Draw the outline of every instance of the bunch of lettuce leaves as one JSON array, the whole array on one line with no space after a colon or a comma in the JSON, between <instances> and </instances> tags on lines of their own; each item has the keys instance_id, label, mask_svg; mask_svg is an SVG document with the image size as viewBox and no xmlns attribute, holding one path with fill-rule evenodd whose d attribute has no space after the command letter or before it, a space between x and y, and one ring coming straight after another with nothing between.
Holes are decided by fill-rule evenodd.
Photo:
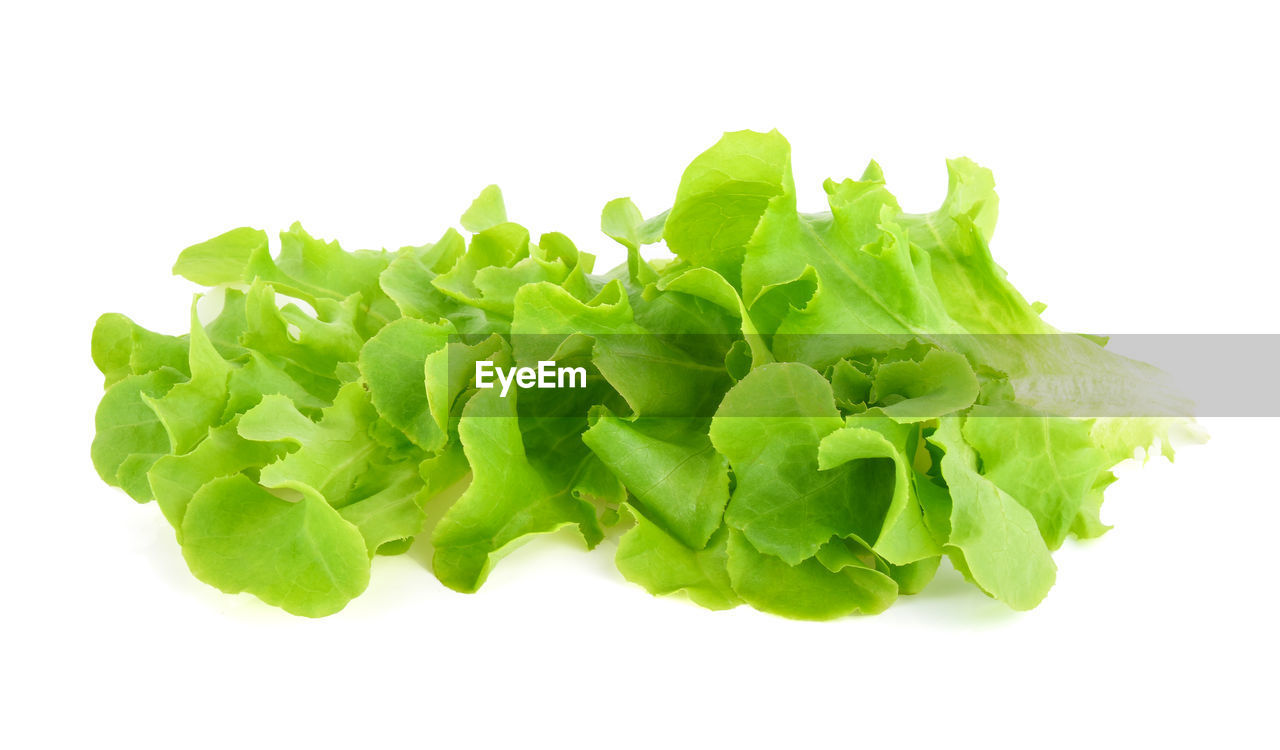
<instances>
[{"instance_id":1,"label":"bunch of lettuce leaves","mask_svg":"<svg viewBox=\"0 0 1280 750\"><path fill-rule=\"evenodd\" d=\"M238 228L181 252L173 272L208 288L220 312L202 322L193 302L187 335L153 333L120 314L102 315L93 332L92 357L106 379L91 456L101 477L139 502L155 501L174 530L192 574L225 592L246 592L297 615L322 616L338 611L367 587L373 558L429 543L434 575L455 591L475 592L498 560L532 536L573 526L591 548L615 533L620 573L655 594L683 593L705 608L751 607L792 618L821 619L878 612L929 584L943 556L981 591L1020 611L1037 605L1055 582L1053 552L1069 536L1089 539L1106 531L1098 512L1114 465L1159 442L1168 454L1169 419L1078 415L1091 377L1110 395L1147 388L1145 367L1110 353L1096 339L1057 332L1008 282L988 250L998 205L991 174L966 159L950 161L948 197L933 214L903 213L874 161L860 178L825 182L829 212L798 212L787 143L778 133L729 132L687 168L670 211L647 219L625 197L605 205L601 229L626 249L627 262L599 276L594 257L557 232L535 238L508 217L498 188L486 188L453 229L429 245L352 253L292 226L273 255L264 232ZM572 390L476 389L472 374L481 359L508 367L552 360L584 367L588 386ZM641 250L661 240L676 257L651 260Z\"/></svg>"}]
</instances>

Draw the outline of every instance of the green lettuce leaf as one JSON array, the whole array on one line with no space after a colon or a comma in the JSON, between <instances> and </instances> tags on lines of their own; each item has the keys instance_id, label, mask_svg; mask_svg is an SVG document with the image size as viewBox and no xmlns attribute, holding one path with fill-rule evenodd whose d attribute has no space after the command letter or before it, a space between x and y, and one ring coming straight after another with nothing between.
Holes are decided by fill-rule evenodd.
<instances>
[{"instance_id":1,"label":"green lettuce leaf","mask_svg":"<svg viewBox=\"0 0 1280 750\"><path fill-rule=\"evenodd\" d=\"M1001 406L975 406L963 423L964 439L975 448L982 463L984 476L1016 500L1032 514L1046 544L1051 550L1060 547L1075 521L1086 508L1088 498L1100 476L1109 465L1105 454L1093 444L1090 421L1036 415L1029 409L1010 404Z\"/></svg>"},{"instance_id":2,"label":"green lettuce leaf","mask_svg":"<svg viewBox=\"0 0 1280 750\"><path fill-rule=\"evenodd\" d=\"M739 532L730 530L728 542L728 569L734 590L748 604L763 611L797 619L826 620L854 613L875 614L884 611L897 599L898 587L892 578L869 562L867 557L851 550L848 540L834 540L827 546L821 560L815 556L793 566L774 556L760 552Z\"/></svg>"},{"instance_id":3,"label":"green lettuce leaf","mask_svg":"<svg viewBox=\"0 0 1280 750\"><path fill-rule=\"evenodd\" d=\"M1021 611L1038 605L1056 581L1052 552L1070 535L1090 539L1106 532L1102 507L1118 462L1173 454L1173 442L1194 432L1188 405L1157 369L1110 352L1105 338L1059 332L1010 283L990 252L998 205L992 173L965 159L950 160L948 194L936 212L904 213L874 160L857 179L826 179L824 210L800 212L789 144L779 133L727 132L684 170L670 209L646 218L630 198L610 200L600 213L601 241L622 246L626 261L597 273L594 246L511 222L499 187L487 186L437 242L393 250L346 250L292 225L272 254L267 232L241 227L182 250L173 271L209 289L188 314L188 333L166 336L113 312L96 321L89 350L104 384L90 455L98 475L139 502L156 499L195 577L227 592L245 592L294 614L317 617L336 612L366 588L375 557L403 553L428 536L431 574L455 591L476 592L501 558L536 536L574 527L589 550L614 535L619 573L654 595L681 595L710 610L746 605L785 617L818 620L884 611L900 595L925 593L944 556L977 590ZM549 388L508 380L509 393L477 382L477 364L531 369L545 362L586 376ZM660 242L675 255L645 257Z\"/></svg>"},{"instance_id":4,"label":"green lettuce leaf","mask_svg":"<svg viewBox=\"0 0 1280 750\"><path fill-rule=\"evenodd\" d=\"M234 475L252 470L256 471L280 458L287 450L286 444L279 442L261 442L246 439L238 433L239 416L224 424L210 429L207 437L190 452L180 455L168 454L157 460L148 473L148 480L158 504L165 516L176 529L180 542L182 523L190 500L198 490L213 479Z\"/></svg>"},{"instance_id":5,"label":"green lettuce leaf","mask_svg":"<svg viewBox=\"0 0 1280 750\"><path fill-rule=\"evenodd\" d=\"M720 525L729 496L728 462L713 447L707 433L708 421L659 418L621 419L602 408L581 438L635 497L633 504L671 535L691 549L702 550Z\"/></svg>"},{"instance_id":6,"label":"green lettuce leaf","mask_svg":"<svg viewBox=\"0 0 1280 750\"><path fill-rule=\"evenodd\" d=\"M829 383L811 367L794 363L775 363L754 370L728 393L711 423L710 438L716 449L727 458L738 480L725 515L725 523L742 534L752 547L796 566L833 538L856 536L871 544L877 539L892 500L894 477L893 462L872 458L848 461L826 471L819 468L819 446L824 437L843 426Z\"/></svg>"},{"instance_id":7,"label":"green lettuce leaf","mask_svg":"<svg viewBox=\"0 0 1280 750\"><path fill-rule=\"evenodd\" d=\"M144 374L128 375L108 388L99 404L95 417L96 433L91 448L92 461L99 475L107 484L121 488L138 502L146 502L154 498L146 474L158 459L170 453L171 445L168 432L145 399L163 396L183 378L177 370L165 367Z\"/></svg>"},{"instance_id":8,"label":"green lettuce leaf","mask_svg":"<svg viewBox=\"0 0 1280 750\"><path fill-rule=\"evenodd\" d=\"M525 452L514 397L501 398L495 389L480 392L468 401L459 424L460 439L473 473L472 483L436 526L431 539L434 547L433 568L438 578L449 587L462 592L474 592L484 581L496 560L510 551L512 545L530 535L548 533L576 523L588 545L593 546L603 537L594 510L588 502L573 495L577 467L536 465Z\"/></svg>"},{"instance_id":9,"label":"green lettuce leaf","mask_svg":"<svg viewBox=\"0 0 1280 750\"><path fill-rule=\"evenodd\" d=\"M733 608L743 602L734 590L728 574L728 528L721 526L710 538L703 548L692 549L667 533L636 509L630 508L637 525L621 537L615 557L616 566L626 579L640 585L653 595L669 595L682 592L694 602L709 609L720 610Z\"/></svg>"},{"instance_id":10,"label":"green lettuce leaf","mask_svg":"<svg viewBox=\"0 0 1280 750\"><path fill-rule=\"evenodd\" d=\"M943 545L958 568L985 592L1016 610L1032 609L1046 596L1056 577L1056 567L1031 513L989 479L977 471L977 454L963 438L960 418L951 417L941 420L939 428L929 439L945 451L941 467L949 492L949 532Z\"/></svg>"},{"instance_id":11,"label":"green lettuce leaf","mask_svg":"<svg viewBox=\"0 0 1280 750\"><path fill-rule=\"evenodd\" d=\"M338 394L333 405L324 410L321 420L317 423L305 416L286 398L274 395L264 397L260 403L240 417L238 431L244 439L267 442L286 442L296 445L297 449L261 470L260 482L267 487L316 494L338 508L350 502L359 481L372 464L382 447L370 432L377 414L369 400L369 393L358 383L348 383Z\"/></svg>"},{"instance_id":12,"label":"green lettuce leaf","mask_svg":"<svg viewBox=\"0 0 1280 750\"><path fill-rule=\"evenodd\" d=\"M365 343L359 355L360 371L367 384L372 403L382 418L401 431L415 444L426 450L435 450L442 446L446 438L442 425L431 417L426 384L426 361L431 354L444 348L453 329L446 323L427 323L415 318L402 318L387 325Z\"/></svg>"},{"instance_id":13,"label":"green lettuce leaf","mask_svg":"<svg viewBox=\"0 0 1280 750\"><path fill-rule=\"evenodd\" d=\"M241 474L212 480L195 493L188 506L182 523L183 555L195 577L228 593L247 592L290 613L318 618L338 611L367 587L371 566L362 534L318 495L306 492L296 503L281 499Z\"/></svg>"},{"instance_id":14,"label":"green lettuce leaf","mask_svg":"<svg viewBox=\"0 0 1280 750\"><path fill-rule=\"evenodd\" d=\"M228 380L231 368L208 338L196 314L196 306L194 300L190 312L191 324L189 355L190 379L174 386L160 397L142 396L154 411L168 433L173 451L179 455L188 452L206 435L209 429L220 422L228 401Z\"/></svg>"},{"instance_id":15,"label":"green lettuce leaf","mask_svg":"<svg viewBox=\"0 0 1280 750\"><path fill-rule=\"evenodd\" d=\"M135 323L126 316L115 313L101 315L96 323L92 336L92 359L105 378L104 388L108 388L131 375L143 375L165 367L175 370L186 376L190 375L188 360L188 342L186 336L170 336L153 332Z\"/></svg>"}]
</instances>

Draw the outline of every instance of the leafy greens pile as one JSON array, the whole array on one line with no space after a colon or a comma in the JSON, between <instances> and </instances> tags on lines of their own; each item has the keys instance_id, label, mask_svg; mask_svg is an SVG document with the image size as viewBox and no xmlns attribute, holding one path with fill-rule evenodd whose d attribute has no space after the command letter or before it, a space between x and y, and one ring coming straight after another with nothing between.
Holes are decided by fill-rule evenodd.
<instances>
[{"instance_id":1,"label":"leafy greens pile","mask_svg":"<svg viewBox=\"0 0 1280 750\"><path fill-rule=\"evenodd\" d=\"M461 219L470 239L451 229L433 244L388 251L347 251L292 227L273 258L265 232L239 228L183 251L173 272L214 290L222 309L203 324L193 303L188 335L152 333L119 313L101 316L93 333L92 357L106 378L91 455L100 476L141 503L154 500L172 525L192 574L225 592L247 592L297 615L333 614L365 589L375 555L400 553L428 534L434 574L446 585L464 593L477 590L496 561L530 536L574 526L590 548L618 529L617 567L653 594L683 593L707 608L752 607L789 617L819 619L879 611L927 586L944 554L967 580L1014 609L1034 608L1055 582L1053 551L1067 538L1103 534L1099 511L1112 466L1159 441L1168 453L1167 419L1060 416L1081 403L1080 374L1106 381L1109 394L1142 380L1145 371L1089 338L1059 333L1011 286L987 250L998 207L991 174L967 160L951 160L949 192L939 211L915 216L901 211L874 161L859 180L826 181L829 213L797 212L788 144L778 133L728 133L687 168L670 211L646 220L628 198L606 205L601 228L627 250L626 264L594 276L594 258L557 232L537 238L508 219L498 188L487 188ZM477 389L472 377L477 360L527 367L545 359L584 367L588 386L570 390ZM676 258L647 260L640 249L661 239ZM453 499L430 529L427 510Z\"/></svg>"}]
</instances>

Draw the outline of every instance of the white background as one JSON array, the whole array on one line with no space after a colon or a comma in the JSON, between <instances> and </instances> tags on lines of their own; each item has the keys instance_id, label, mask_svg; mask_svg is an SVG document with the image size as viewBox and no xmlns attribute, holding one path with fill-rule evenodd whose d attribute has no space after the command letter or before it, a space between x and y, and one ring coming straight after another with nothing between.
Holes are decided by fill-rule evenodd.
<instances>
[{"instance_id":1,"label":"white background","mask_svg":"<svg viewBox=\"0 0 1280 750\"><path fill-rule=\"evenodd\" d=\"M280 230L294 220L353 249L432 242L489 181L503 185L512 218L604 252L597 212L608 199L629 194L648 215L668 206L685 163L729 129L778 127L791 141L802 209L821 208L821 178L855 176L875 156L907 209L929 210L945 193L944 157L967 155L994 170L1003 202L993 250L1016 284L1063 329L1114 332L1275 332L1279 157L1277 14L1264 3L948 5L774 2L685 3L456 3L447 12L377 4L33 3L0 11L0 240L3 244L3 501L0 740L8 748L118 742L125 746L553 746L848 745L1014 747L1200 743L1241 747L1273 743L1277 693L1275 420L1209 420L1212 442L1130 472L1109 492L1104 517L1117 528L1099 541L1062 549L1057 587L1038 610L1016 616L947 575L879 617L799 624L742 609L720 614L649 596L613 570L610 545L588 555L569 537L538 539L504 561L478 596L444 589L413 555L377 561L370 590L337 616L310 622L213 590L190 577L164 519L97 480L87 456L100 380L88 356L89 332L99 312L122 311L159 330L181 330L192 286L167 274L178 249L238 225Z\"/></svg>"}]
</instances>

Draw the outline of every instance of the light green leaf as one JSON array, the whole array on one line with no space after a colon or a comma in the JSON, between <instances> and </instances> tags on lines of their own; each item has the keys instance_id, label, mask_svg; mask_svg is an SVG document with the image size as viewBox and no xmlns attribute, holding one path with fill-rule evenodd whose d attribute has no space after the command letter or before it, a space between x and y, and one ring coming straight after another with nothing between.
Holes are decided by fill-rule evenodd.
<instances>
[{"instance_id":1,"label":"light green leaf","mask_svg":"<svg viewBox=\"0 0 1280 750\"><path fill-rule=\"evenodd\" d=\"M861 562L852 554L838 555L841 565L835 572L813 557L793 566L776 557L759 552L741 532L730 529L728 541L728 569L734 590L747 603L760 610L796 619L827 620L854 613L875 614L883 611L895 601L898 593L897 585L889 575ZM847 541L837 540L831 543L834 550L846 551ZM830 554L827 559L837 558L837 554Z\"/></svg>"},{"instance_id":2,"label":"light green leaf","mask_svg":"<svg viewBox=\"0 0 1280 750\"><path fill-rule=\"evenodd\" d=\"M241 474L213 480L196 492L187 509L182 526L183 554L194 576L227 593L249 592L266 602L298 616L321 617L338 611L368 586L370 567L369 555L360 532L317 495L306 492L298 502L282 500Z\"/></svg>"},{"instance_id":3,"label":"light green leaf","mask_svg":"<svg viewBox=\"0 0 1280 750\"><path fill-rule=\"evenodd\" d=\"M1102 535L1112 528L1102 522L1100 513L1105 490L1109 485L1116 481L1117 477L1110 471L1105 471L1100 473L1094 485L1086 495L1081 505L1079 514L1073 521L1070 532L1078 538L1083 539L1092 539Z\"/></svg>"},{"instance_id":4,"label":"light green leaf","mask_svg":"<svg viewBox=\"0 0 1280 750\"><path fill-rule=\"evenodd\" d=\"M880 412L900 422L918 422L963 410L973 405L979 390L978 380L967 360L960 354L933 349L928 352L921 361L903 360L880 363L874 370L869 398L874 403L881 405Z\"/></svg>"},{"instance_id":5,"label":"light green leaf","mask_svg":"<svg viewBox=\"0 0 1280 750\"><path fill-rule=\"evenodd\" d=\"M164 367L171 368L189 377L187 336L170 336L153 332L136 324L126 316L114 312L99 316L93 331L91 347L94 363L106 378L104 387L108 388L130 375L143 375Z\"/></svg>"},{"instance_id":6,"label":"light green leaf","mask_svg":"<svg viewBox=\"0 0 1280 750\"><path fill-rule=\"evenodd\" d=\"M892 497L877 535L860 537L889 562L901 566L939 555L941 551L924 525L923 513L913 493L907 447L914 444L914 431L902 428L883 417L858 417L847 420L845 427L830 433L819 444L818 469L827 471L852 461L886 459L893 462L894 473Z\"/></svg>"},{"instance_id":7,"label":"light green leaf","mask_svg":"<svg viewBox=\"0 0 1280 750\"><path fill-rule=\"evenodd\" d=\"M368 386L370 398L381 417L401 431L416 445L425 450L437 450L445 441L448 435L429 413L425 366L429 355L444 348L453 329L448 323L428 323L412 318L403 318L387 325L365 343L359 358L360 371Z\"/></svg>"},{"instance_id":8,"label":"light green leaf","mask_svg":"<svg viewBox=\"0 0 1280 750\"><path fill-rule=\"evenodd\" d=\"M697 157L686 170L681 180L673 207L666 220L663 235L669 248L679 257L696 266L708 266L725 272L735 268L764 213L775 200L794 205L794 188L791 183L789 143L776 131L762 133L741 131L726 134L713 147Z\"/></svg>"},{"instance_id":9,"label":"light green leaf","mask_svg":"<svg viewBox=\"0 0 1280 750\"><path fill-rule=\"evenodd\" d=\"M390 542L414 537L421 532L426 519L423 506L429 498L427 487L416 466L411 463L401 463L397 465L375 467L378 486L376 490L338 509L339 515L357 528L364 539L369 554L383 553L382 546Z\"/></svg>"},{"instance_id":10,"label":"light green leaf","mask_svg":"<svg viewBox=\"0 0 1280 750\"><path fill-rule=\"evenodd\" d=\"M728 461L715 451L707 435L708 421L671 418L620 419L603 408L588 431L582 434L582 440L626 486L635 497L634 504L665 531L692 550L702 550L720 524L729 497Z\"/></svg>"},{"instance_id":11,"label":"light green leaf","mask_svg":"<svg viewBox=\"0 0 1280 750\"><path fill-rule=\"evenodd\" d=\"M634 284L644 285L653 282L657 277L653 269L640 255L640 248L652 235L645 231L645 222L642 215L630 198L618 198L606 204L602 212L601 229L605 234L624 246L628 252L627 262L629 277Z\"/></svg>"},{"instance_id":12,"label":"light green leaf","mask_svg":"<svg viewBox=\"0 0 1280 750\"><path fill-rule=\"evenodd\" d=\"M283 309L277 306L275 290L271 285L257 282L250 289L246 299L246 331L240 339L244 345L281 363L292 378L303 384L308 392L332 399L340 384L339 369L342 363L355 363L363 341L354 324L360 297L351 297L339 302L328 300L323 305L323 318L312 317L296 306L288 303Z\"/></svg>"},{"instance_id":13,"label":"light green leaf","mask_svg":"<svg viewBox=\"0 0 1280 750\"><path fill-rule=\"evenodd\" d=\"M757 367L774 361L773 356L742 301L737 291L723 276L710 268L692 268L677 275L665 277L656 284L660 290L686 293L704 299L724 309L741 320L741 331L752 355L752 366Z\"/></svg>"},{"instance_id":14,"label":"light green leaf","mask_svg":"<svg viewBox=\"0 0 1280 750\"><path fill-rule=\"evenodd\" d=\"M431 283L436 277L450 270L465 251L465 241L455 230L449 229L441 239L432 245L402 248L379 276L379 285L383 291L399 308L402 314L432 322L457 311L458 303L441 292Z\"/></svg>"},{"instance_id":15,"label":"light green leaf","mask_svg":"<svg viewBox=\"0 0 1280 750\"><path fill-rule=\"evenodd\" d=\"M173 452L179 455L188 452L207 434L209 429L220 424L228 399L228 379L232 369L210 342L196 314L196 306L193 300L190 314L191 328L189 358L190 379L171 388L163 396L156 398L144 395L142 399L150 405L168 433Z\"/></svg>"},{"instance_id":16,"label":"light green leaf","mask_svg":"<svg viewBox=\"0 0 1280 750\"><path fill-rule=\"evenodd\" d=\"M509 347L500 336L494 335L474 345L469 345L459 341L451 341L443 347L428 354L424 362L427 401L429 413L442 434L447 433L450 428L450 419L460 415L465 400L463 396L474 384L475 364L482 360L495 360L510 356Z\"/></svg>"},{"instance_id":17,"label":"light green leaf","mask_svg":"<svg viewBox=\"0 0 1280 750\"><path fill-rule=\"evenodd\" d=\"M461 223L467 231L475 233L482 232L500 224L507 222L507 214L502 193L498 185L490 185L485 187L462 216Z\"/></svg>"},{"instance_id":18,"label":"light green leaf","mask_svg":"<svg viewBox=\"0 0 1280 750\"><path fill-rule=\"evenodd\" d=\"M727 572L727 543L729 532L723 525L711 537L705 548L691 549L670 535L636 509L630 508L637 525L621 537L615 559L617 567L626 579L640 585L656 596L683 592L694 602L709 609L720 610L733 608L742 602L734 592Z\"/></svg>"},{"instance_id":19,"label":"light green leaf","mask_svg":"<svg viewBox=\"0 0 1280 750\"><path fill-rule=\"evenodd\" d=\"M496 560L511 550L513 544L530 535L546 533L577 523L589 545L594 545L602 538L590 503L574 497L572 477L565 479L532 464L527 456L516 413L514 395L502 399L494 389L480 391L467 402L459 427L459 435L474 476L471 484L433 530L432 541L434 547L433 570L442 583L461 592L474 592L484 581Z\"/></svg>"},{"instance_id":20,"label":"light green leaf","mask_svg":"<svg viewBox=\"0 0 1280 750\"><path fill-rule=\"evenodd\" d=\"M1032 514L1048 547L1053 550L1060 547L1072 525L1081 512L1099 476L1108 467L1107 458L1092 442L1089 421L1039 416L1029 409L1010 404L997 407L976 405L964 421L963 437L976 449L982 463L982 473Z\"/></svg>"},{"instance_id":21,"label":"light green leaf","mask_svg":"<svg viewBox=\"0 0 1280 750\"><path fill-rule=\"evenodd\" d=\"M869 375L865 373L846 359L841 359L832 366L828 374L837 403L843 411L863 411L870 400L872 381Z\"/></svg>"},{"instance_id":22,"label":"light green leaf","mask_svg":"<svg viewBox=\"0 0 1280 750\"><path fill-rule=\"evenodd\" d=\"M194 494L204 485L214 479L238 474L247 470L257 470L281 457L286 451L286 444L278 442L261 442L244 439L238 432L239 416L227 423L210 429L208 436L191 451L182 455L166 455L154 463L147 476L159 506L181 539L181 529L187 506Z\"/></svg>"},{"instance_id":23,"label":"light green leaf","mask_svg":"<svg viewBox=\"0 0 1280 750\"><path fill-rule=\"evenodd\" d=\"M107 484L121 488L138 502L148 502L153 496L146 475L152 464L170 451L170 439L159 419L144 399L162 396L183 379L181 372L165 367L144 374L127 376L108 388L99 404L95 417L96 432L91 448L92 461L99 475Z\"/></svg>"},{"instance_id":24,"label":"light green leaf","mask_svg":"<svg viewBox=\"0 0 1280 750\"><path fill-rule=\"evenodd\" d=\"M241 226L211 239L187 248L181 252L173 268L173 273L205 286L240 283L246 281L245 271L254 255L268 252L268 238L264 231Z\"/></svg>"},{"instance_id":25,"label":"light green leaf","mask_svg":"<svg viewBox=\"0 0 1280 750\"><path fill-rule=\"evenodd\" d=\"M225 415L241 414L259 403L264 395L279 395L287 397L307 416L317 416L321 410L329 405L337 387L336 382L324 379L317 395L295 377L310 384L316 382L287 363L279 363L274 359L257 351L249 351L244 355L240 366L232 370L228 379L228 398Z\"/></svg>"},{"instance_id":26,"label":"light green leaf","mask_svg":"<svg viewBox=\"0 0 1280 750\"><path fill-rule=\"evenodd\" d=\"M928 257L913 247L905 230L897 223L898 205L880 182L827 182L830 216L801 215L789 204L776 203L763 218L747 250L742 272L743 298L750 306L779 284L798 284L810 278L815 288L810 298L785 310L777 326L771 350L779 359L801 361L823 368L851 354L887 349L914 338L931 342L940 335L962 332L947 314L935 288Z\"/></svg>"},{"instance_id":27,"label":"light green leaf","mask_svg":"<svg viewBox=\"0 0 1280 750\"><path fill-rule=\"evenodd\" d=\"M369 432L377 416L361 383L349 383L340 390L333 405L325 410L319 423L314 422L299 412L293 403L283 396L269 395L240 418L238 432L244 439L260 441L286 441L300 447L296 450L264 468L259 481L269 488L285 488L317 494L338 508L352 501L352 491L381 447Z\"/></svg>"},{"instance_id":28,"label":"light green leaf","mask_svg":"<svg viewBox=\"0 0 1280 750\"><path fill-rule=\"evenodd\" d=\"M950 533L945 547L959 568L987 593L1016 610L1026 610L1035 607L1047 594L1056 577L1056 566L1031 514L977 470L977 455L963 438L960 418L948 417L940 420L940 426L929 439L946 452L942 460L942 474L948 485L951 502L949 523Z\"/></svg>"},{"instance_id":29,"label":"light green leaf","mask_svg":"<svg viewBox=\"0 0 1280 750\"><path fill-rule=\"evenodd\" d=\"M894 463L888 460L854 460L824 471L819 468L819 445L823 438L843 426L828 382L809 366L792 363L774 363L754 370L728 393L712 421L710 437L717 450L728 459L738 481L724 518L729 526L742 532L754 548L795 565L815 554L829 539L854 535L871 544L877 538L893 499Z\"/></svg>"},{"instance_id":30,"label":"light green leaf","mask_svg":"<svg viewBox=\"0 0 1280 750\"><path fill-rule=\"evenodd\" d=\"M613 281L590 303L583 303L561 288L545 283L524 286L517 294L512 329L516 362L525 366L548 359L568 336L588 336L593 338L592 362L599 372L626 401L636 415L685 417L703 415L727 388L728 380L722 366L703 363L637 324L621 284Z\"/></svg>"},{"instance_id":31,"label":"light green leaf","mask_svg":"<svg viewBox=\"0 0 1280 750\"><path fill-rule=\"evenodd\" d=\"M566 280L570 270L563 260L552 253L530 244L528 230L516 224L504 223L489 228L475 235L468 250L449 271L434 278L431 282L438 290L461 303L484 311L502 320L510 320L513 314L514 297L520 287L542 281L558 284Z\"/></svg>"}]
</instances>

